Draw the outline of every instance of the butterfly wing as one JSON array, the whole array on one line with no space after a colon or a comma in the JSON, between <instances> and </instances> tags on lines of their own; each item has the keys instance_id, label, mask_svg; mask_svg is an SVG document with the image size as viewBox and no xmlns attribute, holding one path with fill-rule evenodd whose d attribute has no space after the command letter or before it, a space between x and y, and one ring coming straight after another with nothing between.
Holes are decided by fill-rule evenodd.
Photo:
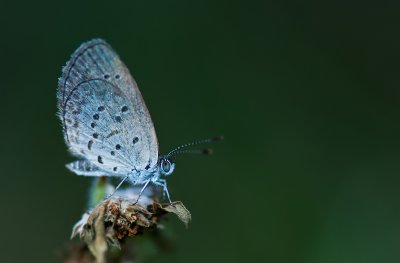
<instances>
[{"instance_id":1,"label":"butterfly wing","mask_svg":"<svg viewBox=\"0 0 400 263\"><path fill-rule=\"evenodd\" d=\"M105 175L104 171L100 169L87 160L82 159L70 163L65 166L71 171L78 175L87 176L103 176Z\"/></svg>"},{"instance_id":2,"label":"butterfly wing","mask_svg":"<svg viewBox=\"0 0 400 263\"><path fill-rule=\"evenodd\" d=\"M125 174L134 170L139 171L146 170L156 165L158 158L158 144L154 127L150 115L135 81L124 64L113 49L104 40L95 39L81 45L73 54L70 60L63 69L62 76L59 80L57 94L59 114L63 127L65 140L70 150L74 155L85 158L100 169L112 174Z\"/></svg>"}]
</instances>

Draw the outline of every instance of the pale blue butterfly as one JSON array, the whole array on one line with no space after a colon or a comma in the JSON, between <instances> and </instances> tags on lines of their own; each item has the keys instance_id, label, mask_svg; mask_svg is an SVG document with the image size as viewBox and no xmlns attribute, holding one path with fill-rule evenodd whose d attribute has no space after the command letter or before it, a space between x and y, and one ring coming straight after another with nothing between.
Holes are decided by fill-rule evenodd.
<instances>
[{"instance_id":1,"label":"pale blue butterfly","mask_svg":"<svg viewBox=\"0 0 400 263\"><path fill-rule=\"evenodd\" d=\"M161 186L171 202L165 177L174 172L175 164L171 157L176 154L186 152L202 152L198 151L182 150L182 148L196 144L209 142L223 138L221 137L203 140L180 146L166 155L160 156L156 134L150 115L135 81L115 51L103 39L95 39L82 44L73 54L62 71L62 75L59 80L57 94L59 114L63 127L65 141L73 155L80 159L69 164L66 167L78 175L91 176L114 176L123 178L116 188L117 190L127 178L133 185L143 185L140 195L149 183Z\"/></svg>"}]
</instances>

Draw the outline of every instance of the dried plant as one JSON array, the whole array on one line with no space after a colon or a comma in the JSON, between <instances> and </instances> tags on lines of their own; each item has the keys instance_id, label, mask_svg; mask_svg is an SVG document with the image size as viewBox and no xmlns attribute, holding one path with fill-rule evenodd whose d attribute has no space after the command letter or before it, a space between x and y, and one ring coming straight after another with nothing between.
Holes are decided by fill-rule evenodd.
<instances>
[{"instance_id":1,"label":"dried plant","mask_svg":"<svg viewBox=\"0 0 400 263\"><path fill-rule=\"evenodd\" d=\"M84 213L81 218L75 225L72 232L71 239L78 236L84 241L85 245L72 246L69 251L64 257L64 262L96 262L100 263L109 262L122 262L123 257L125 262L134 262L133 247L124 247L128 239L145 233L154 231L161 226L160 219L168 213L175 214L187 227L191 219L191 214L180 201L163 204L159 202L158 193L154 189L150 188L146 191L138 199L138 188L133 187L115 192L110 198L104 198L105 194L114 191L107 182L105 178L97 181L91 190L91 204L98 203L94 208ZM130 255L130 259L126 258L126 255Z\"/></svg>"}]
</instances>

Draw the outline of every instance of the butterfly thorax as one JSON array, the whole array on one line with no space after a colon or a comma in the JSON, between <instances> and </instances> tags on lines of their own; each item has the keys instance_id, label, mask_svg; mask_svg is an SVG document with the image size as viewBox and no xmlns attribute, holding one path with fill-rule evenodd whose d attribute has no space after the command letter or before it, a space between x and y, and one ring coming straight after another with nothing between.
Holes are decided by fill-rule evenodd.
<instances>
[{"instance_id":1,"label":"butterfly thorax","mask_svg":"<svg viewBox=\"0 0 400 263\"><path fill-rule=\"evenodd\" d=\"M152 182L155 182L159 180L161 176L158 166L156 166L152 169L141 171L137 171L133 170L130 174L129 172L129 179L131 183L135 185L139 185L144 184L149 180Z\"/></svg>"},{"instance_id":2,"label":"butterfly thorax","mask_svg":"<svg viewBox=\"0 0 400 263\"><path fill-rule=\"evenodd\" d=\"M154 183L159 182L162 176L167 176L171 175L174 170L175 166L175 163L170 159L166 156L160 156L158 161L156 165L155 166L148 169L149 170L144 170L140 171L134 170L129 174L130 181L134 184L143 184L150 180L150 181Z\"/></svg>"}]
</instances>

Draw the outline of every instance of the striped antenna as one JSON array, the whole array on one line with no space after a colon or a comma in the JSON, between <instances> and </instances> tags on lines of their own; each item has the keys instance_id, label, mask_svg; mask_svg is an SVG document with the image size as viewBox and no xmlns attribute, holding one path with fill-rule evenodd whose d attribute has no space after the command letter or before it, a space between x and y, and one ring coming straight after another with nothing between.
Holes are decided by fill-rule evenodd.
<instances>
[{"instance_id":1,"label":"striped antenna","mask_svg":"<svg viewBox=\"0 0 400 263\"><path fill-rule=\"evenodd\" d=\"M196 154L209 155L213 154L213 150L209 148L204 148L206 149L187 149L179 150L175 152L174 152L172 156L178 155L181 154Z\"/></svg>"},{"instance_id":2,"label":"striped antenna","mask_svg":"<svg viewBox=\"0 0 400 263\"><path fill-rule=\"evenodd\" d=\"M179 146L171 151L166 155L167 158L171 156L173 156L177 154L190 153L200 154L204 154L208 155L212 153L212 150L210 149L196 150L181 150L183 149L192 146L201 144L205 144L217 141L220 141L224 139L224 137L222 136L217 136L219 137L207 138L209 139L200 140L185 144Z\"/></svg>"}]
</instances>

